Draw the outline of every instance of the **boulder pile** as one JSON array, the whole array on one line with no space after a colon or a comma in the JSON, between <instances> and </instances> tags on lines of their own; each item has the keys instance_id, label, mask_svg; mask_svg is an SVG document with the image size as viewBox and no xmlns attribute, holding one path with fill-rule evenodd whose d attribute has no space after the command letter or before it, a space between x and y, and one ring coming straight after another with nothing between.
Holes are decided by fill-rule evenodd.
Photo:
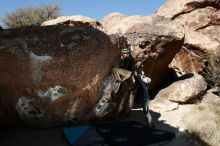
<instances>
[{"instance_id":1,"label":"boulder pile","mask_svg":"<svg viewBox=\"0 0 220 146\"><path fill-rule=\"evenodd\" d=\"M158 9L156 13L157 15L162 16L171 20L172 21L182 25L185 31L185 37L184 44L181 50L175 57L173 61L170 65L172 67L182 75L186 73L194 72L195 73L203 70L204 68L203 60L207 53L214 53L220 49L220 11L219 13L220 5L220 0L180 0L182 1L176 0L168 0L165 4Z\"/></svg>"},{"instance_id":2,"label":"boulder pile","mask_svg":"<svg viewBox=\"0 0 220 146\"><path fill-rule=\"evenodd\" d=\"M5 126L14 125L22 120L31 126L46 127L52 127L57 125L81 123L91 120L102 119L108 117L114 117L129 111L133 104L136 93L136 84L132 76L127 80L121 83L115 81L111 71L113 67L118 67L120 62L121 49L129 48L134 59L134 66L142 66L145 73L152 81L149 87L151 89L157 89L161 83L165 80L169 73L169 68L173 68L179 77L177 82L173 83L160 91L150 105L151 109L157 111L165 111L177 108L179 103L193 103L206 90L207 86L204 78L197 73L204 69L204 56L208 53L214 54L219 51L220 47L220 4L219 0L168 0L164 5L159 8L155 14L148 16L128 16L117 12L107 15L99 22L93 19L83 16L63 16L53 20L46 21L40 26L28 27L12 29L0 29L0 119L1 117L0 125ZM191 77L188 73L194 73Z\"/></svg>"}]
</instances>

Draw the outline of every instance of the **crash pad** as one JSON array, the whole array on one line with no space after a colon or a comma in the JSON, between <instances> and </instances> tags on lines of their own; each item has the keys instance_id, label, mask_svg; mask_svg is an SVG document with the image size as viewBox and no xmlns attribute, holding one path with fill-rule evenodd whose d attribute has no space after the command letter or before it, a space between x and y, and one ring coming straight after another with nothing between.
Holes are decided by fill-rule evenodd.
<instances>
[{"instance_id":1,"label":"crash pad","mask_svg":"<svg viewBox=\"0 0 220 146\"><path fill-rule=\"evenodd\" d=\"M105 123L101 124L81 125L73 126L64 128L63 130L65 136L69 143L75 146L92 146L106 144L114 146L143 146L149 144L165 141L175 137L175 135L176 134L165 131L158 129L150 129L143 125L135 121L131 121L127 122L123 122Z\"/></svg>"}]
</instances>

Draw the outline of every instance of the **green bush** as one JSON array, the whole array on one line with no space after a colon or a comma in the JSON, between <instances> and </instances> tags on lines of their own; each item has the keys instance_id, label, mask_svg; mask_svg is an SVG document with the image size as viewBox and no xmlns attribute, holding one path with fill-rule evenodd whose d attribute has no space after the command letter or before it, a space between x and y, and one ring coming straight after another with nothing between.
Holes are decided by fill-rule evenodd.
<instances>
[{"instance_id":1,"label":"green bush","mask_svg":"<svg viewBox=\"0 0 220 146\"><path fill-rule=\"evenodd\" d=\"M54 5L49 5L34 7L21 8L17 9L13 12L9 13L7 13L3 19L3 24L4 22L5 27L10 28L14 28L18 27L27 26L39 25L45 21L52 19L54 19L60 16L60 5L56 4L52 4Z\"/></svg>"}]
</instances>

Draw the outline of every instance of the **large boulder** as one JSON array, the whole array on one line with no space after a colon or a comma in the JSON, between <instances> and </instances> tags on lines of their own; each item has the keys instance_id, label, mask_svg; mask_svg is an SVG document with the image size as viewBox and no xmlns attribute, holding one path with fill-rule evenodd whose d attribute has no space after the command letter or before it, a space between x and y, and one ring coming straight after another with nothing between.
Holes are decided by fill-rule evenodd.
<instances>
[{"instance_id":1,"label":"large boulder","mask_svg":"<svg viewBox=\"0 0 220 146\"><path fill-rule=\"evenodd\" d=\"M220 4L219 0L180 0L167 0L167 2L157 10L156 14L162 16L166 17L167 18L174 19L179 16L183 14L189 13L195 10L195 9L202 8L209 6L210 6L214 7L218 9L220 8Z\"/></svg>"},{"instance_id":2,"label":"large boulder","mask_svg":"<svg viewBox=\"0 0 220 146\"><path fill-rule=\"evenodd\" d=\"M148 16L128 16L118 13L110 14L103 18L102 23L104 31L110 34L118 33L127 37L131 46L132 55L133 55L137 64L142 64L144 67L144 71L146 75L150 77L152 81L149 88L154 88L164 79L168 72L168 66L177 52L179 51L183 43L184 33L182 26L177 24L176 23L162 17L154 15Z\"/></svg>"},{"instance_id":3,"label":"large boulder","mask_svg":"<svg viewBox=\"0 0 220 146\"><path fill-rule=\"evenodd\" d=\"M197 30L202 29L208 26L213 25L219 25L219 20L220 18L219 13L217 9L213 7L208 6L204 8L200 8L193 11L189 13L183 14L178 17L174 19L174 21L181 24L186 28L194 30Z\"/></svg>"},{"instance_id":4,"label":"large boulder","mask_svg":"<svg viewBox=\"0 0 220 146\"><path fill-rule=\"evenodd\" d=\"M214 40L218 42L220 42L220 25L216 25L212 26L207 26L206 28L198 30L200 32L205 35L209 36L210 37Z\"/></svg>"},{"instance_id":5,"label":"large boulder","mask_svg":"<svg viewBox=\"0 0 220 146\"><path fill-rule=\"evenodd\" d=\"M187 78L173 83L167 87L159 91L154 100L165 99L163 100L168 100L173 102L182 103L191 103L197 100L197 97L203 93L206 89L207 88L207 84L203 76L196 74L191 77L191 74L188 74L184 76L184 78L187 77Z\"/></svg>"},{"instance_id":6,"label":"large boulder","mask_svg":"<svg viewBox=\"0 0 220 146\"><path fill-rule=\"evenodd\" d=\"M113 34L118 33L123 35L129 28L137 24L144 23L150 23L152 24L162 20L163 18L156 15L146 16L136 15L128 16L118 12L113 12L115 13L111 13L106 16L100 21L103 27L103 31L104 31L109 34Z\"/></svg>"},{"instance_id":7,"label":"large boulder","mask_svg":"<svg viewBox=\"0 0 220 146\"><path fill-rule=\"evenodd\" d=\"M120 104L126 101L123 97L133 97L128 93L135 94L130 92L122 92L124 87L119 87L112 77L111 72L112 67L119 63L120 55L119 43L124 43L120 36L108 36L103 32L91 27L50 26L43 27L31 27L5 30L0 33L0 87L0 125L3 126L15 124L21 119L30 125L45 127L51 127L57 125L71 123L71 124L85 122L91 119L103 117L103 114L99 114L100 106L99 104L104 97L110 98L113 92L116 100L112 99L115 103L114 107L107 105L108 108L114 108L115 111ZM132 80L122 83L133 91ZM118 94L115 89L108 89L113 86L119 88ZM123 105L118 112L123 111ZM116 99L119 94L120 98Z\"/></svg>"},{"instance_id":8,"label":"large boulder","mask_svg":"<svg viewBox=\"0 0 220 146\"><path fill-rule=\"evenodd\" d=\"M100 22L97 21L88 17L80 15L74 15L72 16L61 16L55 19L49 20L42 23L41 26L56 25L60 25L77 26L89 26L97 28L101 27L101 26Z\"/></svg>"},{"instance_id":9,"label":"large boulder","mask_svg":"<svg viewBox=\"0 0 220 146\"><path fill-rule=\"evenodd\" d=\"M158 9L156 13L157 15L162 16L168 18L173 21L180 24L184 26L185 32L185 39L184 44L180 52L175 56L173 62L169 65L172 67L178 72L182 74L192 72L196 73L201 71L205 68L203 60L207 53L210 54L215 53L220 47L219 35L220 15L219 11L220 7L220 0L180 0L182 1L176 0L168 0L165 4Z\"/></svg>"}]
</instances>

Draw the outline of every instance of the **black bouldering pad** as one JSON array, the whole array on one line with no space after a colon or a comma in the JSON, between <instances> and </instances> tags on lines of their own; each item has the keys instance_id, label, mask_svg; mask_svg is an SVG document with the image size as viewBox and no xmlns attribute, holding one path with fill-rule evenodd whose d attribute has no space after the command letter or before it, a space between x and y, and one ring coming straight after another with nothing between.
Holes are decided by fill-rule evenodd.
<instances>
[{"instance_id":1,"label":"black bouldering pad","mask_svg":"<svg viewBox=\"0 0 220 146\"><path fill-rule=\"evenodd\" d=\"M106 144L114 146L143 146L149 144L165 141L173 138L176 134L157 129L150 129L139 123L134 121L129 121L131 122L123 122L111 123L99 124L85 125L81 125L64 128L64 133L69 143L75 146L89 146L102 145Z\"/></svg>"}]
</instances>

